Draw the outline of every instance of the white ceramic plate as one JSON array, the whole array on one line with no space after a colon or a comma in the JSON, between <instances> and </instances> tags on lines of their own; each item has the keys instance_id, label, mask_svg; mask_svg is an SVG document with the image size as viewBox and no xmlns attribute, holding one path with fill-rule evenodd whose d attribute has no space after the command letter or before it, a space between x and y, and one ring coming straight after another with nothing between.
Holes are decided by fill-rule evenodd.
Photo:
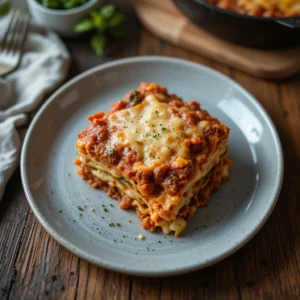
<instances>
[{"instance_id":1,"label":"white ceramic plate","mask_svg":"<svg viewBox=\"0 0 300 300\"><path fill-rule=\"evenodd\" d=\"M273 124L261 105L246 91L230 79L213 70L195 63L177 59L162 57L139 57L115 61L99 66L77 77L62 87L46 102L33 121L26 136L21 159L21 171L24 188L30 205L34 213L45 229L62 245L79 256L102 267L130 274L154 276L179 274L208 266L230 255L252 238L266 221L274 206L280 190L283 174L283 162L280 142ZM93 189L77 175L73 161L76 157L75 143L79 132L88 125L87 116L99 111L108 109L111 103L119 99L128 91L136 88L141 81L155 81L187 100L197 99L203 107L231 128L229 148L233 162L232 180L226 183L211 197L208 207L199 209L180 238L171 235L165 236L160 232L152 234L142 229L135 213L119 209L116 201L106 196L104 192ZM122 226L109 227L109 218ZM145 240L137 239L140 233L145 234ZM109 212L103 212L103 204L108 208ZM95 207L95 213L89 210ZM79 205L84 211L78 210Z\"/></svg>"}]
</instances>

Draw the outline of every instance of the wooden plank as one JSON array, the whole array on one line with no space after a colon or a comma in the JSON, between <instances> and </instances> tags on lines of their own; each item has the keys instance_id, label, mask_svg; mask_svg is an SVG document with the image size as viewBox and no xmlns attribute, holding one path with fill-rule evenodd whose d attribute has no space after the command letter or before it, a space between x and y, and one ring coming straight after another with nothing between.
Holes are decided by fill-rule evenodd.
<instances>
[{"instance_id":1,"label":"wooden plank","mask_svg":"<svg viewBox=\"0 0 300 300\"><path fill-rule=\"evenodd\" d=\"M76 299L90 299L117 300L124 300L129 298L130 290L130 281L129 276L124 275L109 271L103 269L84 261L80 261L80 274L77 291Z\"/></svg>"},{"instance_id":2,"label":"wooden plank","mask_svg":"<svg viewBox=\"0 0 300 300\"><path fill-rule=\"evenodd\" d=\"M23 189L20 183L20 172L18 168L7 185L4 196L1 201L0 218L0 298L7 299L13 282L15 281L16 275L15 262L19 251L20 243L26 221L29 208L26 201L24 199Z\"/></svg>"},{"instance_id":3,"label":"wooden plank","mask_svg":"<svg viewBox=\"0 0 300 300\"><path fill-rule=\"evenodd\" d=\"M33 299L49 297L55 299L69 297L75 297L78 273L77 270L78 262L78 258L63 248L55 241L47 233L41 226L31 212L30 212L20 244L18 256L15 264L16 276L11 288L9 299Z\"/></svg>"}]
</instances>

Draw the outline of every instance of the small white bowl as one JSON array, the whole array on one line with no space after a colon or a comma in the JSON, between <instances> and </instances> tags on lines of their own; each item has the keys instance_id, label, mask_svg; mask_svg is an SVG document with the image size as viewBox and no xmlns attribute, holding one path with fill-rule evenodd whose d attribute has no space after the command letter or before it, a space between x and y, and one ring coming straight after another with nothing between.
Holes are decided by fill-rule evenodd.
<instances>
[{"instance_id":1,"label":"small white bowl","mask_svg":"<svg viewBox=\"0 0 300 300\"><path fill-rule=\"evenodd\" d=\"M89 11L97 7L99 3L99 0L89 0L87 3L75 8L71 9L54 9L48 8L42 5L36 0L27 0L28 7L32 17L34 21L43 26L53 30L59 34L66 37L70 37L78 35L78 33L74 32L74 27L78 21L86 16Z\"/></svg>"}]
</instances>

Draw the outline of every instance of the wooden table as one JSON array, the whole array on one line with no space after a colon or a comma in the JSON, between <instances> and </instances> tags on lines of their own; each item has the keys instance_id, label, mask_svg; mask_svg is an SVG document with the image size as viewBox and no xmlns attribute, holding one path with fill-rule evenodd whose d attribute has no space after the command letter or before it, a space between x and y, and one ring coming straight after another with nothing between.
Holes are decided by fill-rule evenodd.
<instances>
[{"instance_id":1,"label":"wooden table","mask_svg":"<svg viewBox=\"0 0 300 300\"><path fill-rule=\"evenodd\" d=\"M125 8L130 16L131 35L128 40L114 44L107 56L97 57L90 52L87 39L73 40L65 40L73 58L73 62L70 73L70 78L91 67L116 58L141 55L163 55L183 58L209 66L233 78L253 94L262 104L268 112L276 125L282 142L285 159L285 177L281 194L273 213L262 229L246 246L224 261L203 270L182 276L153 279L122 275L102 269L79 258L63 248L43 229L29 208L22 188L19 168L14 174L7 186L4 197L0 203L0 299L138 299L300 299L300 159L300 76L279 82L273 82L256 79L219 64L170 45L150 34L139 26L128 3Z\"/></svg>"}]
</instances>

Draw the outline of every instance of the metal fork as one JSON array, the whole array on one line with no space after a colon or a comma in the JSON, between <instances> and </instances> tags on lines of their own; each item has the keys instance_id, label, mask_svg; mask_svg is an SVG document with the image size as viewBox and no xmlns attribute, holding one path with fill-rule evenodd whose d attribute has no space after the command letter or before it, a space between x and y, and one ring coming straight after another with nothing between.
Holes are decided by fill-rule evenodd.
<instances>
[{"instance_id":1,"label":"metal fork","mask_svg":"<svg viewBox=\"0 0 300 300\"><path fill-rule=\"evenodd\" d=\"M9 23L7 30L3 38L0 42L0 77L8 74L15 70L18 66L20 62L23 52L23 47L28 27L30 17L26 13L26 16L18 11L12 11L11 17Z\"/></svg>"}]
</instances>

